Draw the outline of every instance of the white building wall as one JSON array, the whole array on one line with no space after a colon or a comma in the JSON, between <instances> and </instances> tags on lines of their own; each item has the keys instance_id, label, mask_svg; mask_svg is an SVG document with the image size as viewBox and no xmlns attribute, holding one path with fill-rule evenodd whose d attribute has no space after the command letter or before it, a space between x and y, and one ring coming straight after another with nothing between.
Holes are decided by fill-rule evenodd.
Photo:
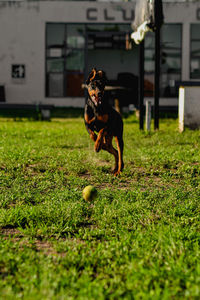
<instances>
[{"instance_id":1,"label":"white building wall","mask_svg":"<svg viewBox=\"0 0 200 300\"><path fill-rule=\"evenodd\" d=\"M165 3L164 5L164 9L165 23L181 23L182 25L182 81L189 81L190 79L190 24L195 23L199 23L200 21L200 3Z\"/></svg>"},{"instance_id":2,"label":"white building wall","mask_svg":"<svg viewBox=\"0 0 200 300\"><path fill-rule=\"evenodd\" d=\"M0 38L1 42L0 53L0 83L5 84L7 102L30 103L44 100L44 75L45 69L44 65L45 43L44 45L45 37L45 29L44 22L41 18L38 10L30 7L26 4L22 3L11 4L3 7L1 2L0 9ZM13 79L11 76L11 64L25 64L26 68L26 77L22 80Z\"/></svg>"},{"instance_id":3,"label":"white building wall","mask_svg":"<svg viewBox=\"0 0 200 300\"><path fill-rule=\"evenodd\" d=\"M84 99L65 98L63 99L45 98L45 26L46 22L62 22L67 23L72 22L88 23L87 16L87 8L94 8L90 15L96 19L89 22L94 23L110 23L111 21L105 19L107 14L107 18L112 18L114 23L128 23L123 18L123 10L125 11L126 17L130 17L130 12L134 7L134 2L128 2L119 3L95 2L41 1L26 2L24 1L4 1L0 3L0 38L1 42L0 53L0 85L4 83L6 90L6 102L19 103L37 103L54 104L62 106L83 106ZM165 23L183 23L182 80L189 80L189 49L190 51L189 39L190 23L196 23L200 22L200 4L196 3L185 4L181 3L180 4L166 3L164 6ZM26 68L26 77L22 80L13 79L11 76L11 64L25 64Z\"/></svg>"}]
</instances>

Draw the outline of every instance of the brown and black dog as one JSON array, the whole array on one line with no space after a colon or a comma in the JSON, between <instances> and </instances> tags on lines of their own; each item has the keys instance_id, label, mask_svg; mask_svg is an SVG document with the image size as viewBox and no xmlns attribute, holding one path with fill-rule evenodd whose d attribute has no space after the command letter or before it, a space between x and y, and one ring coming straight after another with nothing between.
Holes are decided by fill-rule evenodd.
<instances>
[{"instance_id":1,"label":"brown and black dog","mask_svg":"<svg viewBox=\"0 0 200 300\"><path fill-rule=\"evenodd\" d=\"M94 67L91 72L86 82L88 91L88 98L85 107L84 117L85 121L85 125L88 132L91 138L95 143L94 149L98 153L101 149L105 150L114 155L115 159L115 166L113 171L114 175L118 175L122 171L124 166L123 159L123 149L124 145L123 140L123 122L121 117L119 113L109 105L104 96L104 90L106 83L106 78L105 73L101 70L97 71ZM117 150L113 147L112 142L113 137L115 137L117 145Z\"/></svg>"}]
</instances>

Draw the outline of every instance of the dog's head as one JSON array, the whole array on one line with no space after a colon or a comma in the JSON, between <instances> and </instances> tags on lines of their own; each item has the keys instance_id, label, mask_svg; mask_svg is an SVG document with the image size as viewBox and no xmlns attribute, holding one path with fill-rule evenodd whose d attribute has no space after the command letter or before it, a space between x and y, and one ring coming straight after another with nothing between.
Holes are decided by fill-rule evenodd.
<instances>
[{"instance_id":1,"label":"dog's head","mask_svg":"<svg viewBox=\"0 0 200 300\"><path fill-rule=\"evenodd\" d=\"M90 98L96 107L102 104L103 97L104 93L105 83L106 85L106 79L105 72L101 70L97 71L96 68L93 68L91 72L88 77L88 78L86 82L88 91Z\"/></svg>"}]
</instances>

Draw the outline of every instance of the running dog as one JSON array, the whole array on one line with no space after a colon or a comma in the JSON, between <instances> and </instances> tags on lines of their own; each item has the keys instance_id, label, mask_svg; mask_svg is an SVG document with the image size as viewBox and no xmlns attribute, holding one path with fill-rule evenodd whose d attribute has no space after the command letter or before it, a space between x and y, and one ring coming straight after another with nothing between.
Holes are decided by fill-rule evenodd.
<instances>
[{"instance_id":1,"label":"running dog","mask_svg":"<svg viewBox=\"0 0 200 300\"><path fill-rule=\"evenodd\" d=\"M123 160L123 149L124 145L123 138L123 122L120 114L113 108L109 105L104 96L104 91L106 83L106 79L105 72L101 70L96 70L96 68L93 68L87 79L86 83L88 92L88 98L85 106L84 119L86 128L89 134L91 139L95 142L94 148L97 153L101 150L105 150L114 155L115 161L115 166L113 172L115 176L120 174L123 169L124 165ZM114 136L116 141L117 146L117 150L113 147L112 142Z\"/></svg>"}]
</instances>

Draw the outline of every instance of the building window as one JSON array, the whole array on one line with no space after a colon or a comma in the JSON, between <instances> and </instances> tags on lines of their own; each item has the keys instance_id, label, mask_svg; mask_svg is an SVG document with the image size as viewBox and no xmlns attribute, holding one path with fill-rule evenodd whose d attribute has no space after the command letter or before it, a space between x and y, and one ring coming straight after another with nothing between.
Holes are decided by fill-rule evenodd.
<instances>
[{"instance_id":1,"label":"building window","mask_svg":"<svg viewBox=\"0 0 200 300\"><path fill-rule=\"evenodd\" d=\"M190 46L191 44L190 53L190 78L193 79L200 79L200 24L193 24L191 25L190 40Z\"/></svg>"},{"instance_id":2,"label":"building window","mask_svg":"<svg viewBox=\"0 0 200 300\"><path fill-rule=\"evenodd\" d=\"M133 43L130 38L130 33L131 29L130 24L70 24L46 23L46 97L84 97L84 90L81 85L84 81L84 74L88 74L93 67L99 68L105 71L110 83L117 86L121 84L118 80L122 73L130 73L133 78L137 77L138 61L138 49Z\"/></svg>"},{"instance_id":3,"label":"building window","mask_svg":"<svg viewBox=\"0 0 200 300\"><path fill-rule=\"evenodd\" d=\"M161 68L160 97L178 97L178 89L174 83L181 80L181 67L182 53L181 49L182 41L182 24L164 24L161 29ZM155 47L154 49L155 41L155 34L151 32L146 35L145 41L145 96L153 96L154 84L154 76L155 54Z\"/></svg>"},{"instance_id":4,"label":"building window","mask_svg":"<svg viewBox=\"0 0 200 300\"><path fill-rule=\"evenodd\" d=\"M47 24L46 27L46 97L81 97L85 94L81 87L84 79L84 66L85 32L85 27L81 24L77 25L71 24Z\"/></svg>"}]
</instances>

